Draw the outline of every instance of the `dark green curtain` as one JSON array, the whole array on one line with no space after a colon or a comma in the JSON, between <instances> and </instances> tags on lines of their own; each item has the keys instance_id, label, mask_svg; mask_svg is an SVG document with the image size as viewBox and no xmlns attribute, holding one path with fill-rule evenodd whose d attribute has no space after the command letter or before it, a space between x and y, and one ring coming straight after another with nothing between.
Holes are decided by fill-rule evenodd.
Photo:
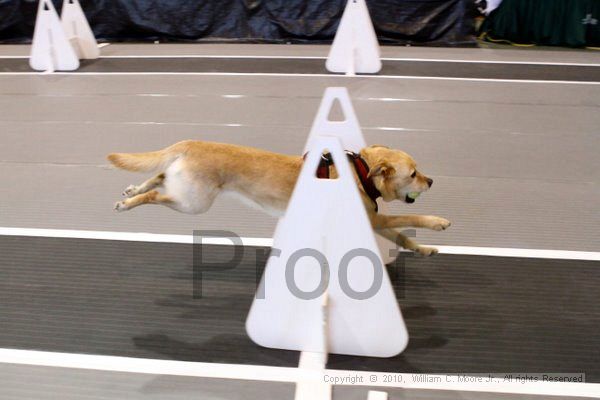
<instances>
[{"instance_id":1,"label":"dark green curtain","mask_svg":"<svg viewBox=\"0 0 600 400\"><path fill-rule=\"evenodd\" d=\"M480 33L485 33L490 39L501 40L507 40L514 43L525 44L550 45L577 47L589 46L596 47L600 46L600 0L503 0L500 6L487 17L480 29Z\"/></svg>"}]
</instances>

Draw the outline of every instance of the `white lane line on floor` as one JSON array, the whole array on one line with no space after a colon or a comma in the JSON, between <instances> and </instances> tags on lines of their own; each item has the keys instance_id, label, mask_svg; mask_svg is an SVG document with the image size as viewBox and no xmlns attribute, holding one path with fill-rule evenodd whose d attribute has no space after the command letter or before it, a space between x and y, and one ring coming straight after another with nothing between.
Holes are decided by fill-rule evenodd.
<instances>
[{"instance_id":1,"label":"white lane line on floor","mask_svg":"<svg viewBox=\"0 0 600 400\"><path fill-rule=\"evenodd\" d=\"M433 245L439 249L440 254L471 255L507 257L527 258L548 259L577 260L600 261L600 252L590 252L562 250L539 249L506 248L484 247L454 246L437 246Z\"/></svg>"},{"instance_id":2,"label":"white lane line on floor","mask_svg":"<svg viewBox=\"0 0 600 400\"><path fill-rule=\"evenodd\" d=\"M330 74L309 74L287 73L240 73L218 72L53 72L52 75L91 76L211 76L270 77L288 77L327 78L331 79L335 78L342 79L393 79L416 80L433 80L452 81L514 83L555 84L594 85L600 85L600 81L582 81L548 80L502 79L490 78L470 78L448 77L413 76L379 75L354 75L354 76ZM42 72L0 72L0 76L20 76L35 75L46 76L50 75Z\"/></svg>"},{"instance_id":3,"label":"white lane line on floor","mask_svg":"<svg viewBox=\"0 0 600 400\"><path fill-rule=\"evenodd\" d=\"M191 235L161 234L138 232L123 232L101 231L75 230L46 229L30 228L22 228L0 227L0 236L17 236L38 237L61 238L84 239L108 240L142 242L163 243L194 244L194 237ZM273 243L272 238L258 238L238 237L238 245L240 240L244 246L271 247ZM235 243L230 239L222 237L202 237L202 244L215 245L234 245Z\"/></svg>"},{"instance_id":4,"label":"white lane line on floor","mask_svg":"<svg viewBox=\"0 0 600 400\"><path fill-rule=\"evenodd\" d=\"M98 58L115 59L187 59L185 58L194 59L250 59L321 59L325 60L327 57L315 56L287 56L265 55L260 56L246 55L188 55L102 55ZM30 57L28 56L24 56L8 55L6 56L0 56L0 59L25 59Z\"/></svg>"},{"instance_id":5,"label":"white lane line on floor","mask_svg":"<svg viewBox=\"0 0 600 400\"><path fill-rule=\"evenodd\" d=\"M144 55L107 55L101 56L98 58L115 59L207 59L303 59L326 60L327 56L305 56L283 55L229 55L207 54L155 55L148 54ZM382 57L381 61L418 62L449 63L489 64L529 65L552 66L571 66L594 67L600 66L600 62L596 63L557 62L505 60L452 59L436 58L420 58L398 57ZM12 56L0 56L0 58L11 59L20 59L29 58L29 56ZM103 47L111 43L103 43L98 46Z\"/></svg>"},{"instance_id":6,"label":"white lane line on floor","mask_svg":"<svg viewBox=\"0 0 600 400\"><path fill-rule=\"evenodd\" d=\"M445 59L423 58L406 58L382 57L381 61L396 61L419 62L455 63L496 64L528 65L553 66L586 66L595 67L600 66L600 62L596 63L586 63L564 62L554 62L532 61L491 60L481 60L459 59Z\"/></svg>"},{"instance_id":7,"label":"white lane line on floor","mask_svg":"<svg viewBox=\"0 0 600 400\"><path fill-rule=\"evenodd\" d=\"M342 385L349 385L437 390L542 395L549 396L598 397L600 393L600 384L592 383L554 382L541 381L524 383L520 380L505 382L503 378L481 379L459 379L453 375L437 374L396 374L366 371L330 370L322 371L296 368L178 361L107 356L8 349L0 349L0 363L106 371L132 373L246 380L278 382L294 382L334 383ZM392 374L395 379L388 379Z\"/></svg>"},{"instance_id":8,"label":"white lane line on floor","mask_svg":"<svg viewBox=\"0 0 600 400\"><path fill-rule=\"evenodd\" d=\"M0 227L0 236L15 236L87 239L145 242L190 244L194 243L193 235L161 234L138 232L117 232L107 231L73 230L30 228ZM592 261L600 261L600 252L594 252L563 250L538 249L509 248L431 245L438 248L441 254L468 255L528 258L573 260ZM210 245L232 245L241 243L245 246L270 247L274 244L272 238L240 237L236 238L216 237L203 237L200 243ZM201 239L198 236L197 241Z\"/></svg>"}]
</instances>

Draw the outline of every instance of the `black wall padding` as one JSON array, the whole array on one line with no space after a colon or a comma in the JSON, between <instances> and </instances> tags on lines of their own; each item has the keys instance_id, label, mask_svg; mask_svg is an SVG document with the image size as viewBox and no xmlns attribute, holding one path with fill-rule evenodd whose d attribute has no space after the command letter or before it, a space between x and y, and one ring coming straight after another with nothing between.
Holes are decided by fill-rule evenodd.
<instances>
[{"instance_id":1,"label":"black wall padding","mask_svg":"<svg viewBox=\"0 0 600 400\"><path fill-rule=\"evenodd\" d=\"M276 43L285 42L327 42L333 39L345 5L346 0L106 0L79 0L98 40L119 41L155 40L168 41L193 41L197 40ZM474 44L472 0L366 0L381 43L442 45L453 46ZM37 8L37 1L25 0L0 0L0 42L25 43L31 41ZM59 11L63 1L53 0Z\"/></svg>"}]
</instances>

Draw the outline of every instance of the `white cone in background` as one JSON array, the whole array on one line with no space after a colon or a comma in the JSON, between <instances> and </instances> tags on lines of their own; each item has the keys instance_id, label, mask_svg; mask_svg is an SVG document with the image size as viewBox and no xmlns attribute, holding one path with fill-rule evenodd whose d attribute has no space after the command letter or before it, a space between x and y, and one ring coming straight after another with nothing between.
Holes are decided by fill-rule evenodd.
<instances>
[{"instance_id":1,"label":"white cone in background","mask_svg":"<svg viewBox=\"0 0 600 400\"><path fill-rule=\"evenodd\" d=\"M326 67L330 72L351 74L358 73L376 73L380 71L382 66L380 56L379 46L376 34L366 5L365 0L348 0L326 62Z\"/></svg>"},{"instance_id":2,"label":"white cone in background","mask_svg":"<svg viewBox=\"0 0 600 400\"><path fill-rule=\"evenodd\" d=\"M362 149L367 146L366 142L352 104L347 88L343 87L328 87L325 92L315 118L303 153L306 153L313 144L315 138L322 135L333 136L337 137L341 142L344 149L358 153ZM382 258L385 264L392 262L396 259L397 248L396 244L378 235L377 234L376 238ZM340 105L345 119L341 121L333 121L329 120L329 114L337 101ZM378 201L379 213L385 214L388 209L387 204L380 200Z\"/></svg>"},{"instance_id":3,"label":"white cone in background","mask_svg":"<svg viewBox=\"0 0 600 400\"><path fill-rule=\"evenodd\" d=\"M381 260L371 226L358 191L350 165L338 138L322 136L314 139L292 195L285 217L281 220L274 239L273 249L246 322L247 333L254 342L265 347L303 351L378 357L390 357L402 352L408 341L408 334L386 270ZM326 150L331 153L339 175L338 179L318 179L315 174L322 154ZM323 343L323 296L328 296L327 343ZM324 270L314 256L316 250L326 257L329 268L329 276L321 276ZM353 254L358 250L362 255ZM350 260L346 265L342 260ZM360 298L368 293L369 297Z\"/></svg>"},{"instance_id":4,"label":"white cone in background","mask_svg":"<svg viewBox=\"0 0 600 400\"><path fill-rule=\"evenodd\" d=\"M80 59L94 59L100 57L100 52L96 40L78 0L64 0L61 15L61 20L64 31L72 46Z\"/></svg>"},{"instance_id":5,"label":"white cone in background","mask_svg":"<svg viewBox=\"0 0 600 400\"><path fill-rule=\"evenodd\" d=\"M32 69L40 71L69 71L76 70L79 66L79 59L66 36L57 13L53 5L51 0L40 0L36 20L29 62Z\"/></svg>"}]
</instances>

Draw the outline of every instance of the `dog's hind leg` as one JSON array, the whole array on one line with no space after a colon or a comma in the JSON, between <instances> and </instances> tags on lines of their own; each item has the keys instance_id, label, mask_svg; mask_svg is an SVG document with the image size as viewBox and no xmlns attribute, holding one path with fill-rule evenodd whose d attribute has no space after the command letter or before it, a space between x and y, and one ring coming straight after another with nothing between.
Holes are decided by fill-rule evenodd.
<instances>
[{"instance_id":1,"label":"dog's hind leg","mask_svg":"<svg viewBox=\"0 0 600 400\"><path fill-rule=\"evenodd\" d=\"M165 205L174 208L175 202L171 197L166 195L162 194L155 190L152 190L145 193L139 194L132 197L116 203L114 207L115 210L120 212L122 211L126 211L144 204L154 204Z\"/></svg>"},{"instance_id":2,"label":"dog's hind leg","mask_svg":"<svg viewBox=\"0 0 600 400\"><path fill-rule=\"evenodd\" d=\"M130 198L137 195L145 193L158 187L162 186L166 178L165 173L161 173L147 180L139 185L131 185L126 188L122 194L126 197Z\"/></svg>"}]
</instances>

